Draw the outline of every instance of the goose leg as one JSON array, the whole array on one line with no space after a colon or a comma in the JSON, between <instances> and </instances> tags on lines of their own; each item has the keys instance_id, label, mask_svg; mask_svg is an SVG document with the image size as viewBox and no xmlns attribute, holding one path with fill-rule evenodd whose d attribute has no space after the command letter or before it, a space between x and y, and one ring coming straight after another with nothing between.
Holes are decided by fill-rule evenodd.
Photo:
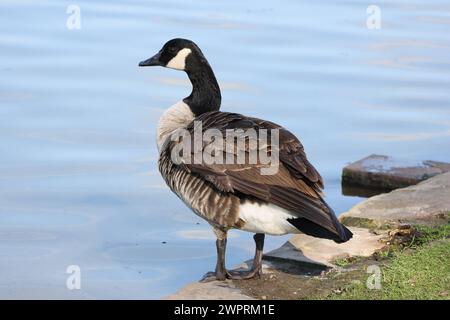
<instances>
[{"instance_id":1,"label":"goose leg","mask_svg":"<svg viewBox=\"0 0 450 320\"><path fill-rule=\"evenodd\" d=\"M248 271L236 271L232 270L228 271L225 267L225 255L227 239L226 236L226 232L220 231L220 234L215 228L215 232L217 236L216 244L217 254L217 262L215 271L206 273L200 281L201 282L208 282L216 280L222 281L226 279L240 280L253 278L257 276L260 277L262 273L262 259L265 234L255 234L253 238L254 238L256 248L252 268Z\"/></svg>"},{"instance_id":2,"label":"goose leg","mask_svg":"<svg viewBox=\"0 0 450 320\"><path fill-rule=\"evenodd\" d=\"M227 275L227 271L225 267L225 255L227 239L227 235L225 231L213 229L217 236L216 244L217 256L217 261L215 271L206 273L200 281L201 282L207 282L217 280L221 281L225 280Z\"/></svg>"},{"instance_id":3,"label":"goose leg","mask_svg":"<svg viewBox=\"0 0 450 320\"><path fill-rule=\"evenodd\" d=\"M253 236L255 243L256 248L252 268L248 271L227 271L227 278L235 280L249 279L258 276L259 278L262 274L262 259L264 242L265 234L258 233Z\"/></svg>"}]
</instances>

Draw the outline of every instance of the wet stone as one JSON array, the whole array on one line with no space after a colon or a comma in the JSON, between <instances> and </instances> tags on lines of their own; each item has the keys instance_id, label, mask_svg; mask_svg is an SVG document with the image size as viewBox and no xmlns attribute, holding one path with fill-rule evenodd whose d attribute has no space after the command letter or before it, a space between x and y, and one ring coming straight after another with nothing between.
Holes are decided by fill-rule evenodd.
<instances>
[{"instance_id":1,"label":"wet stone","mask_svg":"<svg viewBox=\"0 0 450 320\"><path fill-rule=\"evenodd\" d=\"M375 229L379 228L384 229L383 227L387 225L398 224L420 224L424 223L429 224L444 222L450 218L450 172L436 176L412 186L394 190L389 193L376 196L363 201L339 216L340 221L347 225L357 225L358 221L362 222L361 226Z\"/></svg>"},{"instance_id":2,"label":"wet stone","mask_svg":"<svg viewBox=\"0 0 450 320\"><path fill-rule=\"evenodd\" d=\"M352 163L343 168L342 175L343 194L358 195L358 186L367 193L367 189L374 191L378 189L380 193L413 185L436 175L450 171L450 163L439 162L429 160L419 161L405 160L383 155L376 155L374 154Z\"/></svg>"}]
</instances>

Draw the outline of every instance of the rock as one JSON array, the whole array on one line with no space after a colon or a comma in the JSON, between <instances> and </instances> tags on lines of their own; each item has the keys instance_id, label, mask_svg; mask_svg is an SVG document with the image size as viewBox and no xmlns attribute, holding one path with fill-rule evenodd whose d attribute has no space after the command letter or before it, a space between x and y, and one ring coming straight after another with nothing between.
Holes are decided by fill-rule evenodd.
<instances>
[{"instance_id":1,"label":"rock","mask_svg":"<svg viewBox=\"0 0 450 320\"><path fill-rule=\"evenodd\" d=\"M242 294L240 290L233 285L231 281L214 281L206 283L194 282L189 284L185 286L177 292L164 298L166 300L235 300L254 300L254 298Z\"/></svg>"},{"instance_id":2,"label":"rock","mask_svg":"<svg viewBox=\"0 0 450 320\"><path fill-rule=\"evenodd\" d=\"M380 189L383 191L389 191L394 189L401 188L416 184L431 177L450 171L450 163L439 162L427 160L425 161L418 161L404 160L382 155L376 155L374 154L350 164L343 168L342 177L343 193L359 195L357 189L354 189L355 186L373 189ZM363 189L365 194L368 191ZM368 195L374 195L369 192Z\"/></svg>"},{"instance_id":3,"label":"rock","mask_svg":"<svg viewBox=\"0 0 450 320\"><path fill-rule=\"evenodd\" d=\"M316 238L302 234L294 235L281 247L266 254L265 257L283 259L332 267L334 266L333 261L339 258L345 257L364 256L366 257L372 255L374 252L383 248L385 244L379 241L384 235L377 235L370 232L367 229L354 227L350 228L354 235L350 241L342 244L338 244L331 240Z\"/></svg>"},{"instance_id":4,"label":"rock","mask_svg":"<svg viewBox=\"0 0 450 320\"><path fill-rule=\"evenodd\" d=\"M175 293L168 296L162 299L169 300L203 300L207 299L214 300L253 300L255 299L242 293L240 289L235 286L231 280L227 280L225 281L213 281L204 283L198 282L193 282L188 284ZM273 270L272 264L263 261L262 268L264 274L271 274L269 279L274 280L277 278L272 274ZM252 260L248 260L232 268L234 270L246 270L250 268Z\"/></svg>"},{"instance_id":5,"label":"rock","mask_svg":"<svg viewBox=\"0 0 450 320\"><path fill-rule=\"evenodd\" d=\"M356 225L348 222L361 220L370 222L378 225L394 223L426 223L449 218L450 208L450 172L431 178L416 185L401 189L398 189L386 194L379 195L368 199L354 207L339 217L342 222L347 225Z\"/></svg>"}]
</instances>

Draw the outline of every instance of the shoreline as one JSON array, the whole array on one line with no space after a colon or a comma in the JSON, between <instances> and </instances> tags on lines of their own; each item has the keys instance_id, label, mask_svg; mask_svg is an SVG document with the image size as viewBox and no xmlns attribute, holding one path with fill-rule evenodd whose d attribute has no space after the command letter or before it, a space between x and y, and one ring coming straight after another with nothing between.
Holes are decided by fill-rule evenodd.
<instances>
[{"instance_id":1,"label":"shoreline","mask_svg":"<svg viewBox=\"0 0 450 320\"><path fill-rule=\"evenodd\" d=\"M234 300L257 299L358 299L403 298L389 295L382 290L371 290L367 289L368 269L381 270L389 277L397 264L407 261L422 261L423 256L435 252L444 257L450 257L450 173L443 173L418 184L369 198L339 216L340 220L354 232L354 238L346 243L338 245L331 241L302 235L294 235L282 247L264 254L263 263L263 276L259 279L202 283L193 282L186 285L175 293L163 298L180 300L189 299L229 299ZM424 288L424 299L429 294L435 298L450 299L450 291L429 279L420 284L425 287L433 283L437 292L430 292L431 288ZM431 263L440 257L431 256L426 258ZM415 262L414 267L421 269L422 264ZM249 267L245 261L240 267ZM439 272L447 272L450 277L450 269ZM396 270L400 275L403 270ZM420 269L413 272L420 273Z\"/></svg>"}]
</instances>

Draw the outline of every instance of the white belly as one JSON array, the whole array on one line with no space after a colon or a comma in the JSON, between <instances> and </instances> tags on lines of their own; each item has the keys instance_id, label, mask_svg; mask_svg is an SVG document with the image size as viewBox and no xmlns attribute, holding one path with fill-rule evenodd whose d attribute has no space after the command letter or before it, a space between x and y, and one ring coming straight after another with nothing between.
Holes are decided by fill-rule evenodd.
<instances>
[{"instance_id":1,"label":"white belly","mask_svg":"<svg viewBox=\"0 0 450 320\"><path fill-rule=\"evenodd\" d=\"M240 205L239 216L245 223L241 230L257 233L261 233L273 235L282 235L290 233L299 233L301 232L286 220L290 218L295 218L295 216L287 210L271 204L260 204L248 201Z\"/></svg>"}]
</instances>

